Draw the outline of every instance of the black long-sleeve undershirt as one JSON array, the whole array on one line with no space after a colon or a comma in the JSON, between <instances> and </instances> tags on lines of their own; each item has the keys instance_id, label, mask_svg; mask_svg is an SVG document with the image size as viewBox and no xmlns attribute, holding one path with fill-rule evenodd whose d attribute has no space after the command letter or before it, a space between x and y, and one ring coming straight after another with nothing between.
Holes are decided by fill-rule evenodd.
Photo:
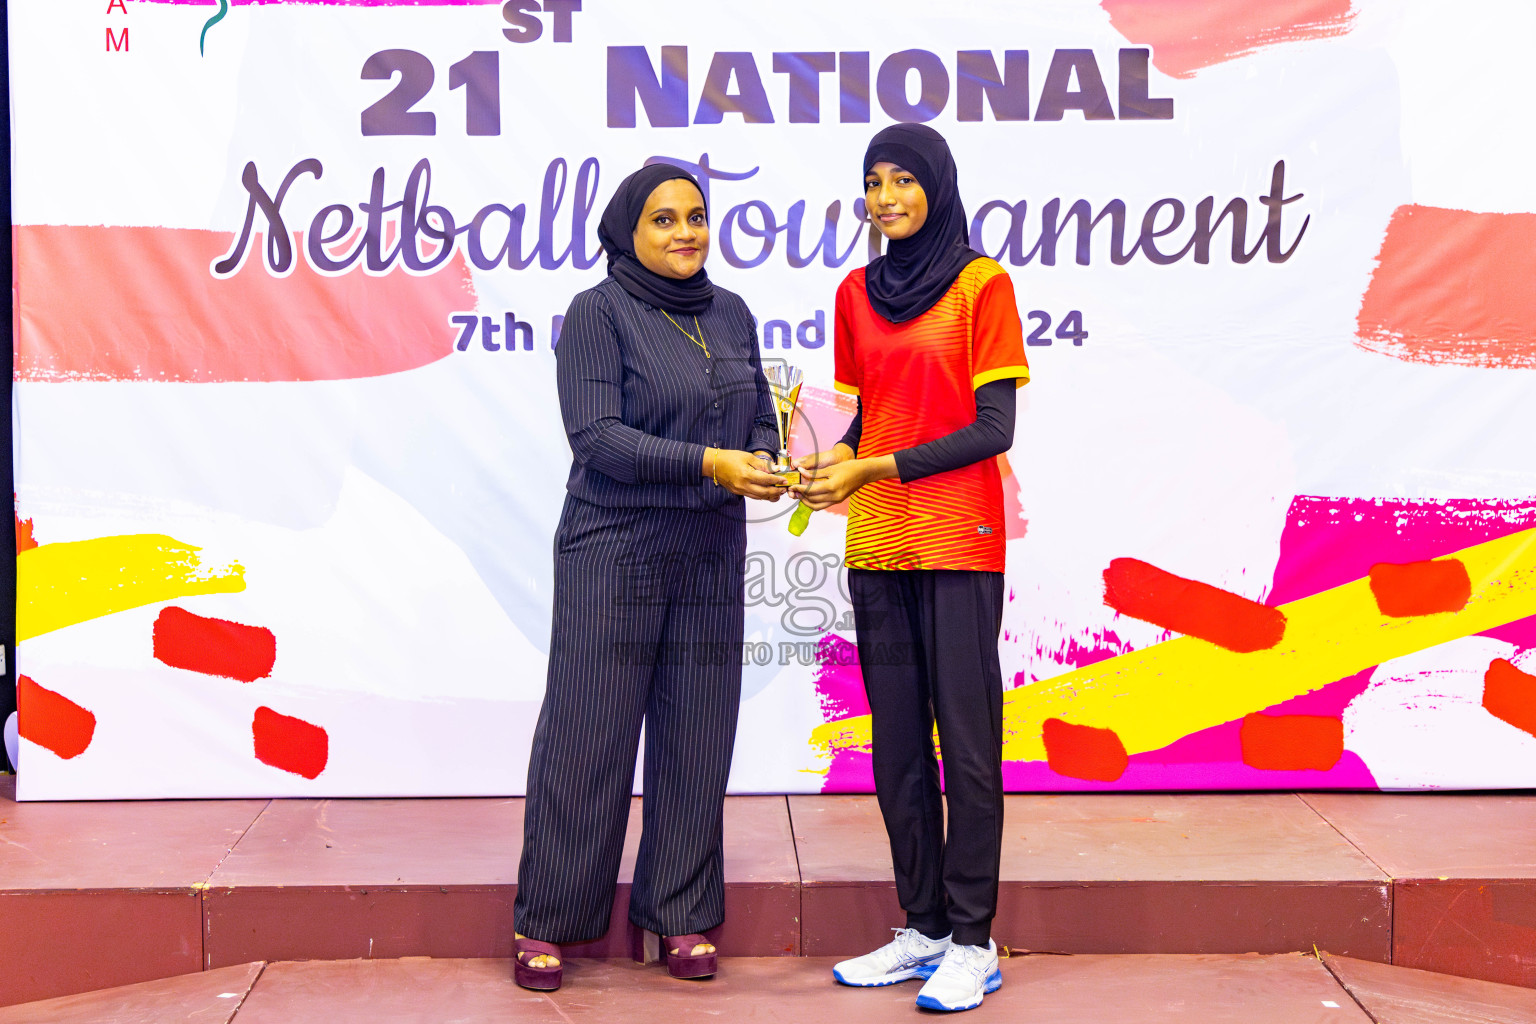
<instances>
[{"instance_id":1,"label":"black long-sleeve undershirt","mask_svg":"<svg viewBox=\"0 0 1536 1024\"><path fill-rule=\"evenodd\" d=\"M977 417L973 423L924 444L894 452L900 481L904 483L963 467L1006 452L1013 445L1016 413L1016 381L1010 378L989 382L976 390ZM856 452L862 433L862 398L857 412L841 441Z\"/></svg>"}]
</instances>

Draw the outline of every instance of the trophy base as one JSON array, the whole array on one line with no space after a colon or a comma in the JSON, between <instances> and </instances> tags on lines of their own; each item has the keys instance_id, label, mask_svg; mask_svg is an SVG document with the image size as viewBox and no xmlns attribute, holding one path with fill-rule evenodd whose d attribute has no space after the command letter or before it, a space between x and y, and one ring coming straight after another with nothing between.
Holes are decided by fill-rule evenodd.
<instances>
[{"instance_id":1,"label":"trophy base","mask_svg":"<svg viewBox=\"0 0 1536 1024\"><path fill-rule=\"evenodd\" d=\"M775 463L772 468L771 472L784 478L789 485L798 485L801 481L801 473L790 464L786 463Z\"/></svg>"}]
</instances>

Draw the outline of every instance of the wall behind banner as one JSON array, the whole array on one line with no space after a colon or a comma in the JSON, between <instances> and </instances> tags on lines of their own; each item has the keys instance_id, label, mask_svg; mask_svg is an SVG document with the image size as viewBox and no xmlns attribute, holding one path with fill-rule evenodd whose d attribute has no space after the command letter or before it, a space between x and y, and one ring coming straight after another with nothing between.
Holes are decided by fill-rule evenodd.
<instances>
[{"instance_id":1,"label":"wall behind banner","mask_svg":"<svg viewBox=\"0 0 1536 1024\"><path fill-rule=\"evenodd\" d=\"M939 21L917 0L866 9L793 0L765 8L642 0L190 3L176 0L16 0L10 14L15 139L17 631L24 799L280 795L518 794L543 685L550 620L550 545L570 458L553 389L554 352L569 297L602 279L595 219L622 175L658 156L693 166L710 192L713 279L751 305L763 354L807 371L796 452L840 437L853 409L832 391L831 298L840 279L869 258L857 163L870 134L893 121L929 122L952 141L975 244L1013 275L1033 370L1003 474L1008 515L1004 773L1012 789L1528 787L1536 783L1536 338L1536 194L1528 147L1489 100L1518 89L1535 15L1522 4L1316 0L1310 4L973 3ZM829 509L797 540L785 532L786 507L751 509L742 715L731 786L735 792L867 791L870 731L841 565L844 513Z\"/></svg>"}]
</instances>

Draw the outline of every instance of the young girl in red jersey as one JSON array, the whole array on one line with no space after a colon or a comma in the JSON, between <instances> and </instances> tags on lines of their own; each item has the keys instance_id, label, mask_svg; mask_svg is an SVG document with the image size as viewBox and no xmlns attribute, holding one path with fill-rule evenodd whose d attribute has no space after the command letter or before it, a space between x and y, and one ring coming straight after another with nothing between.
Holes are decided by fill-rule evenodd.
<instances>
[{"instance_id":1,"label":"young girl in red jersey","mask_svg":"<svg viewBox=\"0 0 1536 1024\"><path fill-rule=\"evenodd\" d=\"M834 385L859 397L859 412L841 443L799 461L809 481L796 491L813 510L850 499L846 559L862 669L871 710L874 780L891 845L897 888L907 923L885 947L835 966L835 979L851 986L883 986L916 977L926 979L916 1003L930 1009L969 1010L1002 983L990 928L996 905L1002 826L1002 687L997 641L1001 623L1006 529L997 456L1013 445L1015 390L1030 378L1011 280L1000 265L969 247L955 164L944 138L927 126L899 123L876 134L863 158L865 201L870 220L889 242L887 253L847 275L836 295ZM948 806L948 838L932 732L937 721Z\"/></svg>"}]
</instances>

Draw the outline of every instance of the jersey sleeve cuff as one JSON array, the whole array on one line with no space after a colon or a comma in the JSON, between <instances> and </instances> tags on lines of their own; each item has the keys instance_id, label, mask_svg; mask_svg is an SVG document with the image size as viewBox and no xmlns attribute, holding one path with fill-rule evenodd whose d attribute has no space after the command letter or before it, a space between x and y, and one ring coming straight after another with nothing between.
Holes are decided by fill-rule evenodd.
<instances>
[{"instance_id":1,"label":"jersey sleeve cuff","mask_svg":"<svg viewBox=\"0 0 1536 1024\"><path fill-rule=\"evenodd\" d=\"M1023 386L1030 381L1030 374L1028 366L1020 365L1016 366L1001 367L978 374L973 377L973 390L991 382L1004 379L1016 379L1018 388Z\"/></svg>"},{"instance_id":2,"label":"jersey sleeve cuff","mask_svg":"<svg viewBox=\"0 0 1536 1024\"><path fill-rule=\"evenodd\" d=\"M858 386L846 383L842 381L834 379L834 389L839 392L856 396L860 395L860 390Z\"/></svg>"}]
</instances>

